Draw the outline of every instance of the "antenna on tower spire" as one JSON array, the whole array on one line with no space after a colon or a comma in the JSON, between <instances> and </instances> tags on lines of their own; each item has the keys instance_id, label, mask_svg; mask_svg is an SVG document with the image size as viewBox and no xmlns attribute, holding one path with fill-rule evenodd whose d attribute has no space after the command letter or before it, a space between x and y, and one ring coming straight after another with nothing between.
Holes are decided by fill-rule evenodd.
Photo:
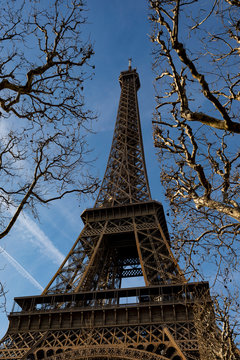
<instances>
[{"instance_id":1,"label":"antenna on tower spire","mask_svg":"<svg viewBox=\"0 0 240 360\"><path fill-rule=\"evenodd\" d=\"M129 70L131 70L131 66L132 58L127 59L129 60L128 67L129 65Z\"/></svg>"}]
</instances>

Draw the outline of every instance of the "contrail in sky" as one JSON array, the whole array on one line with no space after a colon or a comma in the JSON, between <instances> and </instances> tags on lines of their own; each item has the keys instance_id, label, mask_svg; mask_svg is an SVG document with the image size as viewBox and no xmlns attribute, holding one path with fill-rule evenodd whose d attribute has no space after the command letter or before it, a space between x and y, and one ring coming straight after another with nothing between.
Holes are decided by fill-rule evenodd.
<instances>
[{"instance_id":1,"label":"contrail in sky","mask_svg":"<svg viewBox=\"0 0 240 360\"><path fill-rule=\"evenodd\" d=\"M5 250L0 246L0 252L22 276L28 280L36 287L40 290L43 291L44 289L39 283L38 281L33 278L31 274L28 273L12 256Z\"/></svg>"},{"instance_id":2,"label":"contrail in sky","mask_svg":"<svg viewBox=\"0 0 240 360\"><path fill-rule=\"evenodd\" d=\"M41 229L36 222L35 222L26 214L24 213L20 214L20 215L18 220L25 230L28 230L31 235L31 241L35 246L37 245L47 257L51 259L56 265L60 265L66 257L56 248L52 242Z\"/></svg>"},{"instance_id":3,"label":"contrail in sky","mask_svg":"<svg viewBox=\"0 0 240 360\"><path fill-rule=\"evenodd\" d=\"M18 225L20 225L22 230L20 233L22 237L24 232L24 238L27 239L36 246L39 247L42 252L46 256L54 262L58 266L62 263L65 258L65 256L56 248L52 242L41 229L36 222L35 222L26 214L22 212L19 216L18 221ZM12 215L14 215L15 211L14 207L9 207L8 211Z\"/></svg>"}]
</instances>

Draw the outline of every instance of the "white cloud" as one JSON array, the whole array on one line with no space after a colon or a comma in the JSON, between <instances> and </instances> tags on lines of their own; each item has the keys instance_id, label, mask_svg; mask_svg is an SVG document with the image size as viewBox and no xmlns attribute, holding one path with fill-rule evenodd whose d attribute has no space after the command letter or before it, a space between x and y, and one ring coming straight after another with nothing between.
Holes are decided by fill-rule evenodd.
<instances>
[{"instance_id":1,"label":"white cloud","mask_svg":"<svg viewBox=\"0 0 240 360\"><path fill-rule=\"evenodd\" d=\"M19 264L9 253L0 246L0 251L1 253L9 262L22 276L28 280L37 288L41 291L45 290L44 289L39 283L36 279L34 279L32 275Z\"/></svg>"}]
</instances>

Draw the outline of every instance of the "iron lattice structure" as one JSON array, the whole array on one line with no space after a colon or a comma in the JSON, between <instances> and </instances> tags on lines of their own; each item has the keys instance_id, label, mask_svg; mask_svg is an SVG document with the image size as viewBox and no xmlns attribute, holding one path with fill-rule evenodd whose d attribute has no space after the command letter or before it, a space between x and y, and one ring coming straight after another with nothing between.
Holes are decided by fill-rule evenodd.
<instances>
[{"instance_id":1,"label":"iron lattice structure","mask_svg":"<svg viewBox=\"0 0 240 360\"><path fill-rule=\"evenodd\" d=\"M194 308L201 300L203 295L210 300L207 282L187 283L171 251L169 235L162 205L151 198L144 157L137 96L140 83L138 73L130 65L128 70L121 73L120 77L121 93L116 123L110 155L101 188L94 207L83 212L82 217L84 228L61 266L40 296L15 298L16 309L9 315L9 329L0 344L0 360L18 359L91 359L108 358L176 360L200 359L194 321ZM145 283L145 287L122 288L122 279L143 276Z\"/></svg>"}]
</instances>

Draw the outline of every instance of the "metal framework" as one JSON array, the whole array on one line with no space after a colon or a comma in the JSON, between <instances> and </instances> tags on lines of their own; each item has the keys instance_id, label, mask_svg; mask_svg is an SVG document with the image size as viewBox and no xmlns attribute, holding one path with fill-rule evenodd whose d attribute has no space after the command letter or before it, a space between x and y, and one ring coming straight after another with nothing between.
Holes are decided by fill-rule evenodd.
<instances>
[{"instance_id":1,"label":"metal framework","mask_svg":"<svg viewBox=\"0 0 240 360\"><path fill-rule=\"evenodd\" d=\"M15 298L15 308L9 316L9 329L0 344L0 360L21 359L97 359L101 358L112 359L195 360L200 358L194 322L194 307L200 302L203 296L210 301L208 283L187 283L172 253L163 207L160 203L152 200L148 183L142 140L137 95L140 84L138 73L130 65L128 70L120 74L121 95L112 145L105 175L94 208L85 210L82 215L84 228L64 261L41 295L28 297ZM121 287L123 278L143 276L146 286L125 289Z\"/></svg>"}]
</instances>

